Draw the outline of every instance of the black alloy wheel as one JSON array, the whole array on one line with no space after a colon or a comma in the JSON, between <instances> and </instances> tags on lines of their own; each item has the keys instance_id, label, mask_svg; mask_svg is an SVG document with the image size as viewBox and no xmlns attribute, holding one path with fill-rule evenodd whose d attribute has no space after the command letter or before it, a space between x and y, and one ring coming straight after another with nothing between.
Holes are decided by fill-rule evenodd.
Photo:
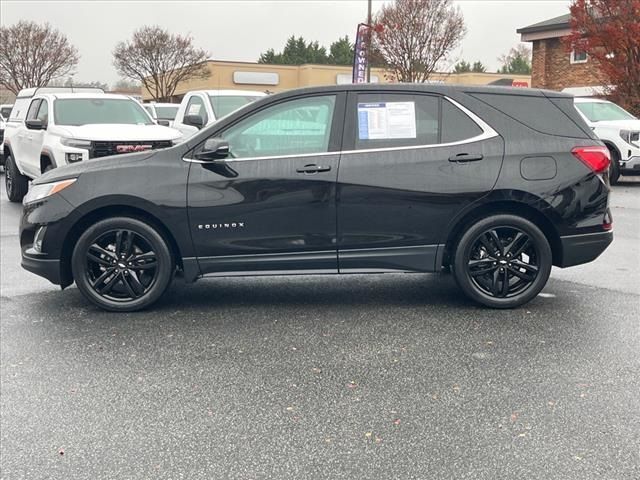
<instances>
[{"instance_id":1,"label":"black alloy wheel","mask_svg":"<svg viewBox=\"0 0 640 480\"><path fill-rule=\"evenodd\" d=\"M132 311L144 308L157 300L166 289L172 278L175 264L166 241L153 227L137 219L120 217L104 220L92 226L80 237L73 252L72 265L74 278L79 288L85 296L102 308L115 311Z\"/></svg>"},{"instance_id":2,"label":"black alloy wheel","mask_svg":"<svg viewBox=\"0 0 640 480\"><path fill-rule=\"evenodd\" d=\"M461 238L457 248L453 267L456 280L468 296L484 305L500 308L511 308L521 305L537 295L545 285L551 270L552 254L547 239L537 226L525 218L509 215L497 215L482 220L471 227Z\"/></svg>"}]
</instances>

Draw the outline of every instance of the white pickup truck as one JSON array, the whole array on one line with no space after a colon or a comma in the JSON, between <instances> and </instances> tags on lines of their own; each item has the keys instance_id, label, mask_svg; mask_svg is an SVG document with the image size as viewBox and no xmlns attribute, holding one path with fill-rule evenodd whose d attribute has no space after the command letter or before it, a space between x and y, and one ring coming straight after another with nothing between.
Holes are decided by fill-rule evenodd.
<instances>
[{"instance_id":1,"label":"white pickup truck","mask_svg":"<svg viewBox=\"0 0 640 480\"><path fill-rule=\"evenodd\" d=\"M7 195L11 202L20 202L27 192L29 179L35 179L52 168L89 159L146 150L170 147L182 135L176 130L156 124L139 102L129 96L104 93L101 89L54 88L33 88L20 91L6 125L3 151L5 163L5 180Z\"/></svg>"},{"instance_id":2,"label":"white pickup truck","mask_svg":"<svg viewBox=\"0 0 640 480\"><path fill-rule=\"evenodd\" d=\"M615 185L621 175L640 175L640 120L628 112L612 102L595 98L586 98L576 97L574 101L575 107L597 136L605 143L611 153L610 183Z\"/></svg>"},{"instance_id":3,"label":"white pickup truck","mask_svg":"<svg viewBox=\"0 0 640 480\"><path fill-rule=\"evenodd\" d=\"M183 98L172 126L183 134L183 139L188 138L205 126L210 124L249 103L266 95L265 93L256 91L234 90L203 90L188 92Z\"/></svg>"}]
</instances>

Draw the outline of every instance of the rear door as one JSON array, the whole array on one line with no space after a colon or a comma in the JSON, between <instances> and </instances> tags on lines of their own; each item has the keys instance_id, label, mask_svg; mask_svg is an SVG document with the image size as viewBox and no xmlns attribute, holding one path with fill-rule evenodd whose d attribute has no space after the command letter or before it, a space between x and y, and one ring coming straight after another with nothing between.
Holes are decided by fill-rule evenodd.
<instances>
[{"instance_id":1,"label":"rear door","mask_svg":"<svg viewBox=\"0 0 640 480\"><path fill-rule=\"evenodd\" d=\"M230 158L212 163L197 163L196 156L201 144L185 160L192 161L189 175L188 204L193 241L202 273L268 273L277 271L337 273L337 264L335 191L338 167L339 147L343 129L345 93L328 93L313 96L295 97L267 105L235 123L212 132L212 136L228 140L230 147Z\"/></svg>"},{"instance_id":2,"label":"rear door","mask_svg":"<svg viewBox=\"0 0 640 480\"><path fill-rule=\"evenodd\" d=\"M434 271L438 248L442 248L445 227L461 210L490 191L497 180L503 157L503 140L491 127L459 104L442 96L410 92L368 92L350 92L347 106L344 150L341 156L338 183L337 217L339 268L341 272L376 271Z\"/></svg>"}]
</instances>

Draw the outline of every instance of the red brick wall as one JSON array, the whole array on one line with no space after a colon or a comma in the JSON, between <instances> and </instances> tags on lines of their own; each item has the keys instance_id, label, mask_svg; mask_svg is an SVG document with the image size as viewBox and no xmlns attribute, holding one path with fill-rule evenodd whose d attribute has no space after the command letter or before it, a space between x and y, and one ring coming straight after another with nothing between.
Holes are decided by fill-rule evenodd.
<instances>
[{"instance_id":1,"label":"red brick wall","mask_svg":"<svg viewBox=\"0 0 640 480\"><path fill-rule=\"evenodd\" d=\"M559 91L568 87L595 86L604 85L608 83L603 77L594 59L589 57L587 63L570 64L570 55L560 37L551 39L537 40L533 41L532 55L532 88L544 88Z\"/></svg>"}]
</instances>

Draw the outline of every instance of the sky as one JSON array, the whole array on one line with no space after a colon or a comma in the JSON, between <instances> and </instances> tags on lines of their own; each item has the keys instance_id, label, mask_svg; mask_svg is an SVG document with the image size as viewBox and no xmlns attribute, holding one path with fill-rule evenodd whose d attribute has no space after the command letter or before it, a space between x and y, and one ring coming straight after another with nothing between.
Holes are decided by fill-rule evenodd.
<instances>
[{"instance_id":1,"label":"sky","mask_svg":"<svg viewBox=\"0 0 640 480\"><path fill-rule=\"evenodd\" d=\"M192 35L195 45L208 51L213 60L256 61L261 53L270 48L280 51L289 35L302 36L307 40L316 40L325 47L340 37L348 35L353 41L357 24L367 18L367 0L260 0L159 1L155 0L103 1L95 0L55 1L1 0L0 5L0 22L3 26L26 20L49 23L66 34L71 43L77 47L81 58L74 79L78 81L97 81L112 84L120 79L112 64L112 51L118 42L129 38L136 29L143 25L157 24L175 33ZM500 66L497 58L519 42L518 28L567 13L570 0L460 0L453 3L462 11L468 31L460 47L452 55L452 62L462 59L472 62L479 60L493 72ZM386 1L373 1L373 12L377 11Z\"/></svg>"}]
</instances>

